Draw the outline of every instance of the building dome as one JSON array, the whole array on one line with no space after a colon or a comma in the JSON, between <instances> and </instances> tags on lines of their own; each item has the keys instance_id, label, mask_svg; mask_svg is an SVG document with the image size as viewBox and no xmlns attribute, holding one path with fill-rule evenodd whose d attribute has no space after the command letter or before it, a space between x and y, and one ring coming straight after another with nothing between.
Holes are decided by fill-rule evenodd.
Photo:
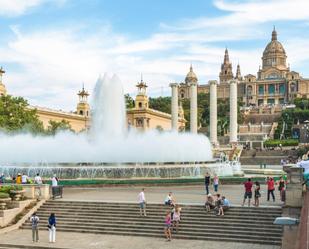
<instances>
[{"instance_id":1,"label":"building dome","mask_svg":"<svg viewBox=\"0 0 309 249\"><path fill-rule=\"evenodd\" d=\"M277 39L277 33L275 29L274 29L272 33L272 37L271 42L268 43L263 53L262 61L263 63L263 69L270 67L278 67L281 69L286 68L286 54L285 50L283 46Z\"/></svg>"},{"instance_id":2,"label":"building dome","mask_svg":"<svg viewBox=\"0 0 309 249\"><path fill-rule=\"evenodd\" d=\"M190 67L190 70L186 76L185 81L185 83L197 83L198 79L196 75L193 71L192 64Z\"/></svg>"}]
</instances>

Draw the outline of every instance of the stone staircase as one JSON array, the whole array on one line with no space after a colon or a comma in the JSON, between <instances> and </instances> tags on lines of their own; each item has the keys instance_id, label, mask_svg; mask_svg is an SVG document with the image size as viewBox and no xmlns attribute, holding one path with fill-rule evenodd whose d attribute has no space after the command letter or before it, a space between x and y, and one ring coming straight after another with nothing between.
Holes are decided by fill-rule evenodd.
<instances>
[{"instance_id":1,"label":"stone staircase","mask_svg":"<svg viewBox=\"0 0 309 249\"><path fill-rule=\"evenodd\" d=\"M42 224L47 223L47 219L51 212L55 213L57 218L57 231L86 233L107 234L138 236L163 237L164 219L168 207L160 204L147 204L147 217L139 216L139 205L132 203L117 203L95 202L69 201L47 201L37 212ZM281 245L282 228L272 224L275 218L281 215L281 208L231 207L226 213L224 217L218 217L211 213L206 213L204 207L200 205L182 205L181 221L178 233L173 232L173 238L203 240L216 240L233 242L256 243L260 244ZM30 222L28 221L22 225L22 229L30 229Z\"/></svg>"}]
</instances>

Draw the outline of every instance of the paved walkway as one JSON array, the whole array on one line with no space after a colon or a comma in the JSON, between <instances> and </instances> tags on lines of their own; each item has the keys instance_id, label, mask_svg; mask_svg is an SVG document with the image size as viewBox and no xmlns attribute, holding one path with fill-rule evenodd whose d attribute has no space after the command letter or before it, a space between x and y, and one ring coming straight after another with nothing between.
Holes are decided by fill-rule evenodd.
<instances>
[{"instance_id":1,"label":"paved walkway","mask_svg":"<svg viewBox=\"0 0 309 249\"><path fill-rule=\"evenodd\" d=\"M137 195L143 186L133 186L128 186L107 187L87 188L64 188L64 196L63 200L72 200L95 201L129 202L137 202ZM163 203L166 196L169 191L173 192L174 197L178 203L184 203L205 204L205 190L204 185L190 185L186 186L182 185L183 186L157 186L145 187L145 192L147 203ZM232 205L241 205L243 199L244 189L243 185L220 185L218 194L219 193L225 196L230 201ZM276 198L275 202L271 201L267 203L266 199L267 193L266 186L262 184L261 189L262 198L261 196L260 202L262 206L280 206L281 204L278 190L275 191ZM214 193L212 186L210 189L211 193Z\"/></svg>"},{"instance_id":2,"label":"paved walkway","mask_svg":"<svg viewBox=\"0 0 309 249\"><path fill-rule=\"evenodd\" d=\"M40 231L40 242L34 244L38 246L55 247L73 249L151 249L189 249L187 248L196 249L216 249L220 248L229 249L279 249L279 246L263 245L238 243L211 241L182 240L176 239L170 242L166 242L164 238L137 237L125 236L104 235L57 232L57 242L52 244L48 243L48 231ZM0 243L7 243L29 245L29 249L33 244L31 241L31 230L19 230L0 236Z\"/></svg>"}]
</instances>

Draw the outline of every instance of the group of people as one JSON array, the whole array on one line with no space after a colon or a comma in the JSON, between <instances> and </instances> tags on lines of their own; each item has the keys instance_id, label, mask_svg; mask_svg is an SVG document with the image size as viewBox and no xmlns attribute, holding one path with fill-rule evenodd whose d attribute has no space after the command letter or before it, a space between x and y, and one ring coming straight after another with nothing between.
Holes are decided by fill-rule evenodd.
<instances>
[{"instance_id":1,"label":"group of people","mask_svg":"<svg viewBox=\"0 0 309 249\"><path fill-rule=\"evenodd\" d=\"M230 207L230 203L228 199L224 196L220 196L222 195L218 193L214 195L212 195L209 193L206 198L205 207L206 208L206 212L210 212L212 208L213 209L216 215L219 216L224 216L224 211L228 210Z\"/></svg>"},{"instance_id":2,"label":"group of people","mask_svg":"<svg viewBox=\"0 0 309 249\"><path fill-rule=\"evenodd\" d=\"M49 231L49 242L51 243L55 243L56 241L56 217L54 213L51 213L48 219L47 223L47 227ZM32 241L35 242L39 242L39 224L40 220L36 213L33 213L30 219L32 231Z\"/></svg>"},{"instance_id":3,"label":"group of people","mask_svg":"<svg viewBox=\"0 0 309 249\"><path fill-rule=\"evenodd\" d=\"M265 182L267 186L267 201L270 201L270 195L272 198L273 202L275 202L275 195L274 193L275 189L275 185L278 185L278 190L280 194L280 200L285 203L285 190L287 182L281 176L278 182L275 182L274 178L272 177L267 177ZM245 190L242 207L243 206L244 206L247 199L248 199L248 205L250 208L252 196L253 191L252 190L254 184L253 183L251 179L252 178L248 178L244 185ZM257 207L260 205L261 189L260 182L256 180L254 188L254 203L253 205Z\"/></svg>"},{"instance_id":4,"label":"group of people","mask_svg":"<svg viewBox=\"0 0 309 249\"><path fill-rule=\"evenodd\" d=\"M39 173L37 173L33 180L27 174L23 173L18 173L17 175L12 177L12 182L16 184L36 184L40 185L43 184L43 181ZM58 181L59 181L58 177L56 175L52 175L54 176L51 179L52 187L54 187L58 185ZM0 183L3 184L5 183L6 179L5 175L2 173L0 176Z\"/></svg>"},{"instance_id":5,"label":"group of people","mask_svg":"<svg viewBox=\"0 0 309 249\"><path fill-rule=\"evenodd\" d=\"M172 237L172 230L175 230L176 234L178 232L181 214L181 208L179 204L177 204L172 194L172 192L169 192L164 201L164 205L168 206L168 210L166 212L164 223L164 233L166 237L167 241L171 241ZM140 209L140 216L147 216L146 210L146 206L145 189L143 188L141 192L138 195L138 201Z\"/></svg>"}]
</instances>

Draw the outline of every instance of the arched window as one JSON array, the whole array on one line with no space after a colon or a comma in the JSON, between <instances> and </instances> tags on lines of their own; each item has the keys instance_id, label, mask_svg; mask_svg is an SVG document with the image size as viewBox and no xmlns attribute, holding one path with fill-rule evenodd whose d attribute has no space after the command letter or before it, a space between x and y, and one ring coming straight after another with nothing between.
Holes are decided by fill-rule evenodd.
<instances>
[{"instance_id":1,"label":"arched window","mask_svg":"<svg viewBox=\"0 0 309 249\"><path fill-rule=\"evenodd\" d=\"M225 70L225 76L227 74L227 70Z\"/></svg>"},{"instance_id":2,"label":"arched window","mask_svg":"<svg viewBox=\"0 0 309 249\"><path fill-rule=\"evenodd\" d=\"M293 83L291 83L290 88L291 93L292 92L296 92L297 88L296 90L296 85L293 81Z\"/></svg>"},{"instance_id":3,"label":"arched window","mask_svg":"<svg viewBox=\"0 0 309 249\"><path fill-rule=\"evenodd\" d=\"M138 105L140 109L141 107L142 109L142 103L140 101Z\"/></svg>"},{"instance_id":4,"label":"arched window","mask_svg":"<svg viewBox=\"0 0 309 249\"><path fill-rule=\"evenodd\" d=\"M83 115L83 111L81 109L79 112L80 115Z\"/></svg>"},{"instance_id":5,"label":"arched window","mask_svg":"<svg viewBox=\"0 0 309 249\"><path fill-rule=\"evenodd\" d=\"M275 94L275 86L272 84L271 83L268 87L268 93L271 94Z\"/></svg>"}]
</instances>

